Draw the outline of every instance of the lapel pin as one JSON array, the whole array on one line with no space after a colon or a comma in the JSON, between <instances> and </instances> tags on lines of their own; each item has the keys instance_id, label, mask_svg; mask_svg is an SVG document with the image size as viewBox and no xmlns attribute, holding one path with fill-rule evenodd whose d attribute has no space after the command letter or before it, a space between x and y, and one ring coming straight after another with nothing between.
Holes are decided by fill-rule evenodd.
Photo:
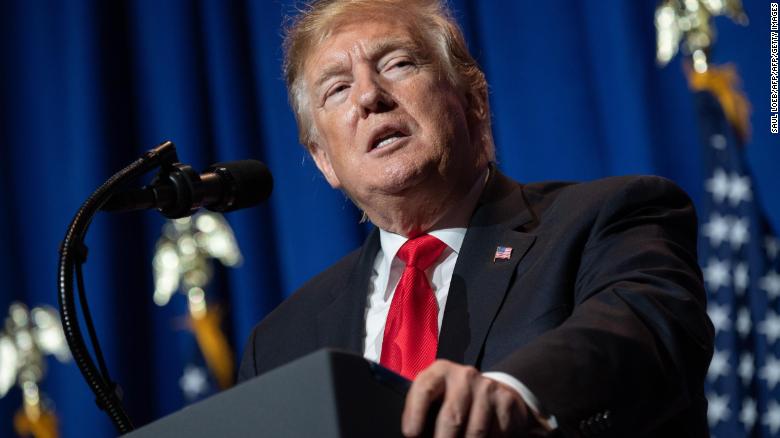
<instances>
[{"instance_id":1,"label":"lapel pin","mask_svg":"<svg viewBox=\"0 0 780 438\"><path fill-rule=\"evenodd\" d=\"M511 256L512 249L511 247L497 246L493 261L495 264L496 260L509 260Z\"/></svg>"}]
</instances>

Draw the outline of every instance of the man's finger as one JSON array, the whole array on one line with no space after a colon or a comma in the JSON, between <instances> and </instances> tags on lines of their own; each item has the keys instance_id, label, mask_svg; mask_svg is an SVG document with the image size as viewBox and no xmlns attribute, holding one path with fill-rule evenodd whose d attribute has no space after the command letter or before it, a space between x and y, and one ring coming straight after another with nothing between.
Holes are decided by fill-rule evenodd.
<instances>
[{"instance_id":1,"label":"man's finger","mask_svg":"<svg viewBox=\"0 0 780 438\"><path fill-rule=\"evenodd\" d=\"M473 393L473 400L469 415L468 423L465 434L465 438L481 438L489 436L493 421L492 393L498 383L489 379L483 379L477 383Z\"/></svg>"},{"instance_id":2,"label":"man's finger","mask_svg":"<svg viewBox=\"0 0 780 438\"><path fill-rule=\"evenodd\" d=\"M518 431L521 425L525 424L527 417L527 413L524 405L517 394L512 390L500 387L503 385L499 384L496 390L492 392L492 397L495 415L498 428L504 434Z\"/></svg>"},{"instance_id":3,"label":"man's finger","mask_svg":"<svg viewBox=\"0 0 780 438\"><path fill-rule=\"evenodd\" d=\"M402 416L402 431L405 436L412 437L420 435L424 428L428 410L433 401L441 397L445 390L446 386L445 378L446 368L446 364L442 364L441 365L439 360L418 375L407 394L404 409Z\"/></svg>"},{"instance_id":4,"label":"man's finger","mask_svg":"<svg viewBox=\"0 0 780 438\"><path fill-rule=\"evenodd\" d=\"M435 432L435 438L453 438L461 435L466 426L472 401L472 386L475 380L479 378L479 373L474 367L451 367L450 372L446 374L445 379L446 389L442 406L437 416Z\"/></svg>"}]
</instances>

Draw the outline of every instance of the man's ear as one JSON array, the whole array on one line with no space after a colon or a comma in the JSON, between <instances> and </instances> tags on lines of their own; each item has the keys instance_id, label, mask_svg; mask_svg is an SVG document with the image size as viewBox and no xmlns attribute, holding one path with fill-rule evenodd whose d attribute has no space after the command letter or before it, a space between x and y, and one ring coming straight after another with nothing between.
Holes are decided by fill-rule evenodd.
<instances>
[{"instance_id":1,"label":"man's ear","mask_svg":"<svg viewBox=\"0 0 780 438\"><path fill-rule=\"evenodd\" d=\"M342 186L336 174L333 169L329 156L326 150L316 143L312 142L307 147L316 165L332 188L338 189Z\"/></svg>"}]
</instances>

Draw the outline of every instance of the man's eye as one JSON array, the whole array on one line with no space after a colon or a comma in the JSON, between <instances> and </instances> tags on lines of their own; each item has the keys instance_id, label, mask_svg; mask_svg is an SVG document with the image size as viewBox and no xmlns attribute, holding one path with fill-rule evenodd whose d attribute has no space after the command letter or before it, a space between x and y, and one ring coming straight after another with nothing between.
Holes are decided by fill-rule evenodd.
<instances>
[{"instance_id":1,"label":"man's eye","mask_svg":"<svg viewBox=\"0 0 780 438\"><path fill-rule=\"evenodd\" d=\"M339 84L329 89L326 95L326 99L339 93L349 88L350 87L346 84Z\"/></svg>"},{"instance_id":2,"label":"man's eye","mask_svg":"<svg viewBox=\"0 0 780 438\"><path fill-rule=\"evenodd\" d=\"M402 59L392 63L389 65L388 69L393 69L397 68L401 69L410 67L414 65L414 63L410 60L406 59Z\"/></svg>"}]
</instances>

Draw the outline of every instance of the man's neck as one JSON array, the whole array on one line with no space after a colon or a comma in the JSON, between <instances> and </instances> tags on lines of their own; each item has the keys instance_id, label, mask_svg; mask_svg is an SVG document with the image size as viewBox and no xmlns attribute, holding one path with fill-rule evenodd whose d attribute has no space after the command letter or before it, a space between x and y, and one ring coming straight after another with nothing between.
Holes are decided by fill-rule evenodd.
<instances>
[{"instance_id":1,"label":"man's neck","mask_svg":"<svg viewBox=\"0 0 780 438\"><path fill-rule=\"evenodd\" d=\"M490 167L485 167L474 180L468 190L461 191L462 195L451 194L450 199L431 199L420 206L420 211L404 212L402 208L384 210L403 213L387 217L377 217L367 212L370 219L381 229L407 237L421 234L440 229L455 228L466 228L474 211L490 174Z\"/></svg>"}]
</instances>

